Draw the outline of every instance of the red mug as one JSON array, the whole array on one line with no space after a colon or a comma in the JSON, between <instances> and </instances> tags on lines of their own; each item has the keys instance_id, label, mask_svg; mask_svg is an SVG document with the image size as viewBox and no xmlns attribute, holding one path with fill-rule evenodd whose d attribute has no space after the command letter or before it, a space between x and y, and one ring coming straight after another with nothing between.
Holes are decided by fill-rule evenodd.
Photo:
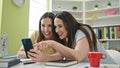
<instances>
[{"instance_id":1,"label":"red mug","mask_svg":"<svg viewBox=\"0 0 120 68\"><path fill-rule=\"evenodd\" d=\"M90 67L100 67L100 63L101 59L107 58L106 57L106 55L100 52L88 52L88 58L90 65Z\"/></svg>"}]
</instances>

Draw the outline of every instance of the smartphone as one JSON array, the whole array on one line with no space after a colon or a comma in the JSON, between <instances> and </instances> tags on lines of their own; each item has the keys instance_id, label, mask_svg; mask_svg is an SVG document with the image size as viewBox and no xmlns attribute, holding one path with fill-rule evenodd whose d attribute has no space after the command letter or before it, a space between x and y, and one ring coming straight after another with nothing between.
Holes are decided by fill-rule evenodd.
<instances>
[{"instance_id":1,"label":"smartphone","mask_svg":"<svg viewBox=\"0 0 120 68\"><path fill-rule=\"evenodd\" d=\"M28 55L28 53L27 52L31 50L29 49L33 49L33 45L31 39L29 38L24 38L23 40L22 38L22 42L26 55L26 57L29 58Z\"/></svg>"}]
</instances>

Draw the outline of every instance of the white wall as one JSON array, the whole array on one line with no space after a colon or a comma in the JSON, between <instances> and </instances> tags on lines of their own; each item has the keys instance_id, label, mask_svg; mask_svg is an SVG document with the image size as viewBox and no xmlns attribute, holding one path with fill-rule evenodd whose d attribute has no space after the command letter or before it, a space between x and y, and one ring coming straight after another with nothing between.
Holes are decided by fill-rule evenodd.
<instances>
[{"instance_id":1,"label":"white wall","mask_svg":"<svg viewBox=\"0 0 120 68\"><path fill-rule=\"evenodd\" d=\"M29 19L29 34L28 35L29 37L34 30L38 30L39 24L39 20L40 18L43 14L44 13L47 11L47 1L49 0L30 0L30 6Z\"/></svg>"}]
</instances>

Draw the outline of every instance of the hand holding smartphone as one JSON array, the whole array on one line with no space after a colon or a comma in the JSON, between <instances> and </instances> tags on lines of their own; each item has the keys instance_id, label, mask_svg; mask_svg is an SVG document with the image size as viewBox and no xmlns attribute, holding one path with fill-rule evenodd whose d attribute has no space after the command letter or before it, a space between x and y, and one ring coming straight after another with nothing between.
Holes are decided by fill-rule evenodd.
<instances>
[{"instance_id":1,"label":"hand holding smartphone","mask_svg":"<svg viewBox=\"0 0 120 68\"><path fill-rule=\"evenodd\" d=\"M33 47L32 42L30 38L24 38L23 40L22 38L22 42L26 55L26 57L29 58L28 55L28 53L27 52L31 50L29 49L33 49Z\"/></svg>"}]
</instances>

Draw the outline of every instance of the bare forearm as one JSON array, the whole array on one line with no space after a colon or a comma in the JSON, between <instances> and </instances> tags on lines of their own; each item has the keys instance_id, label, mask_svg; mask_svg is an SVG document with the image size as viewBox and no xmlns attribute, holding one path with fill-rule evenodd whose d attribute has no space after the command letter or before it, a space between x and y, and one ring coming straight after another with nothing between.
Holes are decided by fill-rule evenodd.
<instances>
[{"instance_id":1,"label":"bare forearm","mask_svg":"<svg viewBox=\"0 0 120 68\"><path fill-rule=\"evenodd\" d=\"M24 51L20 51L17 53L17 57L20 58L26 58L26 55Z\"/></svg>"},{"instance_id":2,"label":"bare forearm","mask_svg":"<svg viewBox=\"0 0 120 68\"><path fill-rule=\"evenodd\" d=\"M59 43L57 43L54 45L53 46L55 49L57 51L64 55L65 57L71 59L76 60L77 56L79 55L77 51L77 50L69 48Z\"/></svg>"},{"instance_id":3,"label":"bare forearm","mask_svg":"<svg viewBox=\"0 0 120 68\"><path fill-rule=\"evenodd\" d=\"M54 44L52 45L54 49L62 54L66 57L71 59L76 60L79 62L84 59L87 55L89 49L89 45L87 40L88 39L84 38L80 40L79 40L76 45L74 49L67 47L59 43L53 41L52 43ZM83 46L83 44L84 44L84 45Z\"/></svg>"},{"instance_id":4,"label":"bare forearm","mask_svg":"<svg viewBox=\"0 0 120 68\"><path fill-rule=\"evenodd\" d=\"M52 54L46 55L46 57L45 61L50 61L59 60L63 59L63 56L59 53L55 53L57 54Z\"/></svg>"}]
</instances>

